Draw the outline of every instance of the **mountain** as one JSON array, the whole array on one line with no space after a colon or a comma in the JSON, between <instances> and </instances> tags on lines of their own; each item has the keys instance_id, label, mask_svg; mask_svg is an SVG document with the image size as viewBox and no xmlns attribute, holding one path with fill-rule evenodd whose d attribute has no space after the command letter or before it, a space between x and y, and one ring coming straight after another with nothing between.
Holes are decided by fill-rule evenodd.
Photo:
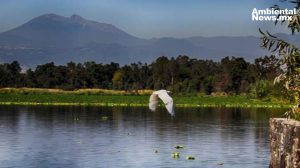
<instances>
[{"instance_id":1,"label":"mountain","mask_svg":"<svg viewBox=\"0 0 300 168\"><path fill-rule=\"evenodd\" d=\"M55 14L46 14L35 18L24 24L18 27L8 31L0 33L0 62L10 62L14 60L18 61L23 65L32 67L41 64L52 61L59 64L63 64L70 61L81 62L87 61L108 62L113 61L123 64L141 61L142 62L151 62L161 55L171 56L188 55L195 58L219 60L226 56L230 56L245 57L247 61L252 61L257 57L263 56L267 52L259 47L259 38L253 36L241 37L202 37L180 38L166 38L144 39L133 36L127 33L111 24L101 23L85 19L78 15L73 15L69 17L60 16ZM300 44L299 39L292 37L292 41ZM282 34L280 35L290 39L290 37Z\"/></svg>"},{"instance_id":2,"label":"mountain","mask_svg":"<svg viewBox=\"0 0 300 168\"><path fill-rule=\"evenodd\" d=\"M73 15L70 17L65 17L53 14L46 14L33 19L17 28L11 30L0 34L0 44L3 44L15 46L16 45L31 48L70 48L79 47L90 43L111 44L109 43L130 44L138 44L144 41L144 40L132 36L110 24L100 23L92 21L87 20L77 15Z\"/></svg>"}]
</instances>

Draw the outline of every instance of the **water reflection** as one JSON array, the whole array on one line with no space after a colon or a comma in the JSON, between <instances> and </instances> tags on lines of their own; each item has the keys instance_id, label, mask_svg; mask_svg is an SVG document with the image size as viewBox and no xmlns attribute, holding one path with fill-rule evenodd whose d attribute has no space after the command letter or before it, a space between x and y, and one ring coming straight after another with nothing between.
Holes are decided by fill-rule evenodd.
<instances>
[{"instance_id":1,"label":"water reflection","mask_svg":"<svg viewBox=\"0 0 300 168\"><path fill-rule=\"evenodd\" d=\"M269 160L268 133L268 118L279 116L285 111L282 109L247 109L215 108L176 108L176 118L172 118L163 107L156 112L151 112L145 108L115 107L59 107L45 106L41 107L25 106L0 106L0 165L4 167L218 167L218 162L224 163L221 167L267 167ZM176 145L182 145L186 147L180 151L182 157L177 160L172 159L171 155ZM185 155L194 155L197 159L193 161L185 160ZM107 116L107 120L102 118Z\"/></svg>"}]
</instances>

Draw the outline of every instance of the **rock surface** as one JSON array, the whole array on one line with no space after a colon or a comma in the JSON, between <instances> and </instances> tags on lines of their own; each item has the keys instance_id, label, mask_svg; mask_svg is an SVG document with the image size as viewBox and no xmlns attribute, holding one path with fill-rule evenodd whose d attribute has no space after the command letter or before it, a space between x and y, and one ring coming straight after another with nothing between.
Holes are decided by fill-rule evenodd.
<instances>
[{"instance_id":1,"label":"rock surface","mask_svg":"<svg viewBox=\"0 0 300 168\"><path fill-rule=\"evenodd\" d=\"M300 122L295 120L288 120L285 118L271 118L270 121L270 141L271 155L270 168L300 168Z\"/></svg>"}]
</instances>

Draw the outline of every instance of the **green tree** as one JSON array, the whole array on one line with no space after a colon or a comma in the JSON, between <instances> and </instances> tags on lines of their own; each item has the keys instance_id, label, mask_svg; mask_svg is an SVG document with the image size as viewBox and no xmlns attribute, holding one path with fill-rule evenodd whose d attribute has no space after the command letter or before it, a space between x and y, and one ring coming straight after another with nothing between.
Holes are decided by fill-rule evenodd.
<instances>
[{"instance_id":1,"label":"green tree","mask_svg":"<svg viewBox=\"0 0 300 168\"><path fill-rule=\"evenodd\" d=\"M153 73L153 77L152 75L153 81L154 89L160 89L165 88L170 85L171 77L170 72L167 66L169 62L169 59L167 57L163 56L157 58L155 62L151 64L152 69Z\"/></svg>"},{"instance_id":2,"label":"green tree","mask_svg":"<svg viewBox=\"0 0 300 168\"><path fill-rule=\"evenodd\" d=\"M17 87L21 85L22 85L21 82L21 76L20 71L21 73L21 68L18 62L17 61L13 61L13 62L9 64L5 64L6 70L8 74L6 75L8 75L7 80L8 85L13 87Z\"/></svg>"},{"instance_id":3,"label":"green tree","mask_svg":"<svg viewBox=\"0 0 300 168\"><path fill-rule=\"evenodd\" d=\"M259 80L257 81L253 84L251 85L251 89L250 93L253 97L261 99L261 98L265 98L266 97L271 93L272 89L272 83L270 81L266 80Z\"/></svg>"},{"instance_id":4,"label":"green tree","mask_svg":"<svg viewBox=\"0 0 300 168\"><path fill-rule=\"evenodd\" d=\"M121 90L122 88L123 71L120 69L119 69L115 71L112 79L113 85L113 89L116 89Z\"/></svg>"},{"instance_id":5,"label":"green tree","mask_svg":"<svg viewBox=\"0 0 300 168\"><path fill-rule=\"evenodd\" d=\"M248 63L242 58L231 57L226 57L221 60L221 64L223 71L224 75L228 77L224 78L227 79L227 92L232 92L236 94L239 94L240 92L240 88L242 81L243 80L245 79L246 80L247 75Z\"/></svg>"},{"instance_id":6,"label":"green tree","mask_svg":"<svg viewBox=\"0 0 300 168\"><path fill-rule=\"evenodd\" d=\"M26 81L26 85L27 87L31 87L33 88L37 87L37 82L35 74L35 72L30 69L29 68L26 72L25 77Z\"/></svg>"},{"instance_id":7,"label":"green tree","mask_svg":"<svg viewBox=\"0 0 300 168\"><path fill-rule=\"evenodd\" d=\"M292 44L279 38L278 38L267 31L263 32L260 28L259 30L262 35L261 40L263 47L273 52L278 53L279 57L279 65L281 66L282 70L279 76L276 77L274 81L275 83L283 81L286 88L290 93L291 96L294 97L297 105L293 109L288 112L288 117L296 112L300 112L300 56L300 52L299 48ZM296 11L297 9L297 14L288 14L292 19L288 21L281 21L282 25L286 25L290 29L292 34L299 33L300 31L300 0L294 0L292 1L287 1L295 5ZM272 8L280 9L280 7L276 5ZM274 22L276 26L279 22ZM279 14L278 17L283 15L285 14ZM281 1L285 1L287 0L283 0Z\"/></svg>"},{"instance_id":8,"label":"green tree","mask_svg":"<svg viewBox=\"0 0 300 168\"><path fill-rule=\"evenodd\" d=\"M274 55L270 55L272 56L266 56L259 58L255 59L255 67L258 73L258 76L259 80L274 80L274 78L278 76L281 72L279 59Z\"/></svg>"},{"instance_id":9,"label":"green tree","mask_svg":"<svg viewBox=\"0 0 300 168\"><path fill-rule=\"evenodd\" d=\"M8 83L7 83L9 76L7 71L4 65L0 65L0 85L1 87L5 87L8 86Z\"/></svg>"},{"instance_id":10,"label":"green tree","mask_svg":"<svg viewBox=\"0 0 300 168\"><path fill-rule=\"evenodd\" d=\"M54 63L53 62L42 65L38 65L36 68L35 73L37 85L35 86L42 88L56 88L58 83L58 81L56 77L55 78L55 73L56 67Z\"/></svg>"}]
</instances>

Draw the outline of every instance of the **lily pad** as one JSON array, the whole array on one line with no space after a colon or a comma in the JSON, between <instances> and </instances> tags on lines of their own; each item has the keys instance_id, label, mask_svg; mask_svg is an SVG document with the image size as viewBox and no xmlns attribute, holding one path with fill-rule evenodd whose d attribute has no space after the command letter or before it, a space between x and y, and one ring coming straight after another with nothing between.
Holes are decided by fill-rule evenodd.
<instances>
[{"instance_id":1,"label":"lily pad","mask_svg":"<svg viewBox=\"0 0 300 168\"><path fill-rule=\"evenodd\" d=\"M178 145L174 147L177 149L183 149L184 147L185 146Z\"/></svg>"},{"instance_id":2,"label":"lily pad","mask_svg":"<svg viewBox=\"0 0 300 168\"><path fill-rule=\"evenodd\" d=\"M172 155L173 158L179 158L180 157L180 153L178 152L173 152Z\"/></svg>"},{"instance_id":3,"label":"lily pad","mask_svg":"<svg viewBox=\"0 0 300 168\"><path fill-rule=\"evenodd\" d=\"M101 120L106 121L104 120L108 120L108 117L107 116L103 116L102 115Z\"/></svg>"},{"instance_id":4,"label":"lily pad","mask_svg":"<svg viewBox=\"0 0 300 168\"><path fill-rule=\"evenodd\" d=\"M189 160L195 160L195 157L193 156L186 156L186 159Z\"/></svg>"}]
</instances>

